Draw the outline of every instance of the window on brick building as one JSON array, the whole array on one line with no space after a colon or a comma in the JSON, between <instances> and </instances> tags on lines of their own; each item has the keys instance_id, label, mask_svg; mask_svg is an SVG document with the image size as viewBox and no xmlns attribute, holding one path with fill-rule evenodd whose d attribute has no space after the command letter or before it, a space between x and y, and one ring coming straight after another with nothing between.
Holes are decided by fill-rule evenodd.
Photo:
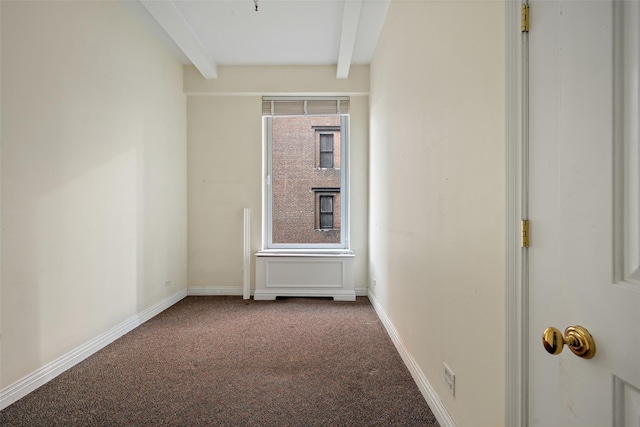
<instances>
[{"instance_id":1,"label":"window on brick building","mask_svg":"<svg viewBox=\"0 0 640 427\"><path fill-rule=\"evenodd\" d=\"M334 223L334 197L325 195L320 197L320 202L319 223L320 229L333 229Z\"/></svg>"},{"instance_id":2,"label":"window on brick building","mask_svg":"<svg viewBox=\"0 0 640 427\"><path fill-rule=\"evenodd\" d=\"M264 249L348 249L348 194L347 189L349 100L345 97L337 98L263 98L263 109L265 152L264 171Z\"/></svg>"},{"instance_id":3,"label":"window on brick building","mask_svg":"<svg viewBox=\"0 0 640 427\"><path fill-rule=\"evenodd\" d=\"M334 134L320 134L319 137L320 146L319 161L320 159L319 168L334 168Z\"/></svg>"}]
</instances>

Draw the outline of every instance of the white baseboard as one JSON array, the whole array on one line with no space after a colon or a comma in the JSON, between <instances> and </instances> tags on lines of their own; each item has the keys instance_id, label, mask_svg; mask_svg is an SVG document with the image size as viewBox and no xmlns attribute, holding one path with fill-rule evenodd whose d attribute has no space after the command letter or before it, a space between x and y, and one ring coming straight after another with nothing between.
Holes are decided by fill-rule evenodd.
<instances>
[{"instance_id":1,"label":"white baseboard","mask_svg":"<svg viewBox=\"0 0 640 427\"><path fill-rule=\"evenodd\" d=\"M366 287L355 287L355 290L356 296L368 296L368 288Z\"/></svg>"},{"instance_id":2,"label":"white baseboard","mask_svg":"<svg viewBox=\"0 0 640 427\"><path fill-rule=\"evenodd\" d=\"M112 328L37 370L11 385L0 390L0 411L38 388L62 373L142 324L173 305L187 296L187 291L183 290L168 297L148 308L134 315Z\"/></svg>"},{"instance_id":3,"label":"white baseboard","mask_svg":"<svg viewBox=\"0 0 640 427\"><path fill-rule=\"evenodd\" d=\"M189 287L187 290L187 295L190 296L243 296L243 289L241 285L236 287L211 287L199 288ZM253 290L250 291L251 295L253 295Z\"/></svg>"},{"instance_id":4,"label":"white baseboard","mask_svg":"<svg viewBox=\"0 0 640 427\"><path fill-rule=\"evenodd\" d=\"M199 288L191 287L187 289L187 296L241 296L243 295L243 287L211 287ZM368 296L368 288L364 287L356 287L355 292L356 296ZM251 295L254 295L254 289L251 289Z\"/></svg>"},{"instance_id":5,"label":"white baseboard","mask_svg":"<svg viewBox=\"0 0 640 427\"><path fill-rule=\"evenodd\" d=\"M429 382L417 363L404 344L397 332L391 321L373 294L369 291L368 297L385 328L422 394L438 421L442 427L458 427L453 419L442 403L437 394Z\"/></svg>"}]
</instances>

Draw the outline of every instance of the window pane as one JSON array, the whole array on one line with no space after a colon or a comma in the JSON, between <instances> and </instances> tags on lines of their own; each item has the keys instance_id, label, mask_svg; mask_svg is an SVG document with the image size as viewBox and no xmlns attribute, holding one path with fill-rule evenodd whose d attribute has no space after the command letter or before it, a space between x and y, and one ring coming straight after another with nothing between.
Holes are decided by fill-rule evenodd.
<instances>
[{"instance_id":1,"label":"window pane","mask_svg":"<svg viewBox=\"0 0 640 427\"><path fill-rule=\"evenodd\" d=\"M320 212L323 213L333 213L333 197L331 196L320 196Z\"/></svg>"},{"instance_id":2,"label":"window pane","mask_svg":"<svg viewBox=\"0 0 640 427\"><path fill-rule=\"evenodd\" d=\"M275 245L304 245L341 244L340 217L340 189L342 185L341 178L340 161L341 131L337 130L323 138L317 128L330 127L341 129L341 116L273 116L271 125L271 243ZM318 191L331 191L336 197L331 196L319 197ZM320 148L332 150L323 153Z\"/></svg>"},{"instance_id":3,"label":"window pane","mask_svg":"<svg viewBox=\"0 0 640 427\"><path fill-rule=\"evenodd\" d=\"M333 162L333 153L331 152L321 152L320 155L320 163L319 167L322 168L332 168L334 167Z\"/></svg>"},{"instance_id":4,"label":"window pane","mask_svg":"<svg viewBox=\"0 0 640 427\"><path fill-rule=\"evenodd\" d=\"M321 134L320 137L320 151L323 152L333 152L333 148L334 144L333 134Z\"/></svg>"},{"instance_id":5,"label":"window pane","mask_svg":"<svg viewBox=\"0 0 640 427\"><path fill-rule=\"evenodd\" d=\"M320 218L320 228L323 229L333 229L333 214L331 213L321 213Z\"/></svg>"}]
</instances>

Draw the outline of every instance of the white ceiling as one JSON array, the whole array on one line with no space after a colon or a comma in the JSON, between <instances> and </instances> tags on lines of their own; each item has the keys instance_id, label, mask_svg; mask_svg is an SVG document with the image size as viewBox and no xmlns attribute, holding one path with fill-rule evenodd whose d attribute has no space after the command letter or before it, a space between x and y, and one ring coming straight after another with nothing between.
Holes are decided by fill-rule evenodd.
<instances>
[{"instance_id":1,"label":"white ceiling","mask_svg":"<svg viewBox=\"0 0 640 427\"><path fill-rule=\"evenodd\" d=\"M390 0L258 0L258 12L255 11L254 0L139 0L138 4L132 6L138 15L154 26L156 32L184 63L193 63L206 78L217 78L217 65L337 65L337 78L347 78L350 64L367 64L371 61L387 11Z\"/></svg>"}]
</instances>

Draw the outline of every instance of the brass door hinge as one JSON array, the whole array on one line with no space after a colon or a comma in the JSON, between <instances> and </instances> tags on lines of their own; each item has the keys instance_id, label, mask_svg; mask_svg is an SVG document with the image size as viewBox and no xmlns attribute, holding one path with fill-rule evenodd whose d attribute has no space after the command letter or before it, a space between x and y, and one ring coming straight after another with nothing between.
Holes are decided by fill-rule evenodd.
<instances>
[{"instance_id":1,"label":"brass door hinge","mask_svg":"<svg viewBox=\"0 0 640 427\"><path fill-rule=\"evenodd\" d=\"M530 234L530 224L529 220L522 220L521 223L521 247L526 248L530 247L529 246L530 240L529 242Z\"/></svg>"},{"instance_id":2,"label":"brass door hinge","mask_svg":"<svg viewBox=\"0 0 640 427\"><path fill-rule=\"evenodd\" d=\"M525 3L524 2L521 6L521 31L524 32L529 32L530 22L529 5Z\"/></svg>"}]
</instances>

